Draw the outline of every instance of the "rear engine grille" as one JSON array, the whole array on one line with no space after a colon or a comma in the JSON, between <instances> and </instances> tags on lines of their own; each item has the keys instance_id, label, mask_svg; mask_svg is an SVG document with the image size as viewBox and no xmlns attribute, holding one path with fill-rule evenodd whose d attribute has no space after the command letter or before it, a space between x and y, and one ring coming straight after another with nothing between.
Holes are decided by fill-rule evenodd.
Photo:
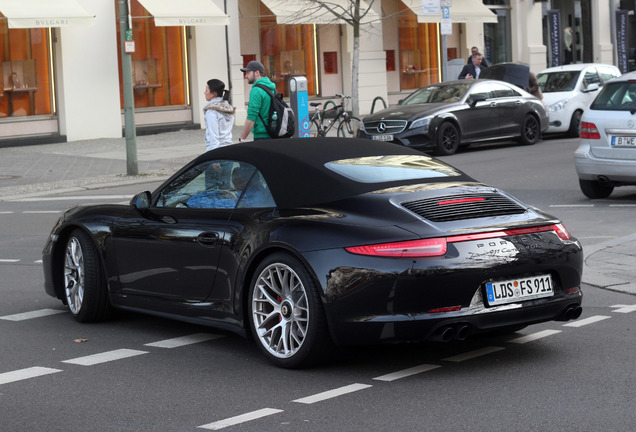
<instances>
[{"instance_id":1,"label":"rear engine grille","mask_svg":"<svg viewBox=\"0 0 636 432\"><path fill-rule=\"evenodd\" d=\"M369 134L397 134L403 131L407 125L407 121L403 120L381 120L377 121L369 121L364 123L365 131Z\"/></svg>"},{"instance_id":2,"label":"rear engine grille","mask_svg":"<svg viewBox=\"0 0 636 432\"><path fill-rule=\"evenodd\" d=\"M403 207L433 222L443 222L484 217L517 214L521 214L526 211L523 207L503 195L494 194L466 194L438 197L402 203Z\"/></svg>"}]
</instances>

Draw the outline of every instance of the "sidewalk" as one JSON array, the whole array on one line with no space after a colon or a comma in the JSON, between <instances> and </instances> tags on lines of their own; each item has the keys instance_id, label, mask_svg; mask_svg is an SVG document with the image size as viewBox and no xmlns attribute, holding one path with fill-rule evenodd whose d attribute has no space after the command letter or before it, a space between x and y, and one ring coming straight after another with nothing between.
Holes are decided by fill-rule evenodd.
<instances>
[{"instance_id":1,"label":"sidewalk","mask_svg":"<svg viewBox=\"0 0 636 432\"><path fill-rule=\"evenodd\" d=\"M205 150L203 130L186 130L155 135L140 136L136 138L139 176L126 176L126 142L124 138L91 140L66 143L0 148L0 209L3 202L54 194L121 185L155 182L164 180ZM595 245L584 247L585 259L583 282L598 287L636 295L636 233ZM241 127L235 127L233 131L234 141L238 140Z\"/></svg>"}]
</instances>

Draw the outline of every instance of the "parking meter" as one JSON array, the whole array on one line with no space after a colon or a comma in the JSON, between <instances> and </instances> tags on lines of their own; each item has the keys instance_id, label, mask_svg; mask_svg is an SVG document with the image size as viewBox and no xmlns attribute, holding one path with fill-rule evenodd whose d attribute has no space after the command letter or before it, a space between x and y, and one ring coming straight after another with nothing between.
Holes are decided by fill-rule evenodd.
<instances>
[{"instance_id":1,"label":"parking meter","mask_svg":"<svg viewBox=\"0 0 636 432\"><path fill-rule=\"evenodd\" d=\"M308 88L307 79L304 77L291 77L289 80L289 89L290 105L296 116L296 125L294 137L310 137L309 109L308 108Z\"/></svg>"}]
</instances>

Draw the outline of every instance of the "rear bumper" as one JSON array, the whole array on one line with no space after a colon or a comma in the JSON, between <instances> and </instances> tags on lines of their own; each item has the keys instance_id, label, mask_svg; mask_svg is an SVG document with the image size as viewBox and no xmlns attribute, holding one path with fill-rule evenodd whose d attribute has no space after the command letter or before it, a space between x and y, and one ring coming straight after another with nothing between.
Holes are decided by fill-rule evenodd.
<instances>
[{"instance_id":1,"label":"rear bumper","mask_svg":"<svg viewBox=\"0 0 636 432\"><path fill-rule=\"evenodd\" d=\"M575 152L575 166L579 179L586 180L595 181L602 177L606 181L617 183L630 184L636 184L636 160L622 159L608 159L595 157L591 152L590 147L587 143L582 143Z\"/></svg>"}]
</instances>

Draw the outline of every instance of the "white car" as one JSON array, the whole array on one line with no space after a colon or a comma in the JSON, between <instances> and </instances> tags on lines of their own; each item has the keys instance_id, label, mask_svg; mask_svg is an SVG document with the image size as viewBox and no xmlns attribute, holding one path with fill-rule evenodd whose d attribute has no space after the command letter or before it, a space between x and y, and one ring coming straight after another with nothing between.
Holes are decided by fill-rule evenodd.
<instances>
[{"instance_id":1,"label":"white car","mask_svg":"<svg viewBox=\"0 0 636 432\"><path fill-rule=\"evenodd\" d=\"M622 74L616 66L601 64L571 64L545 69L537 75L538 82L543 94L543 101L547 109L550 121L548 130L544 133L566 133L570 137L578 137L581 115L598 94L597 90L609 80Z\"/></svg>"},{"instance_id":2,"label":"white car","mask_svg":"<svg viewBox=\"0 0 636 432\"><path fill-rule=\"evenodd\" d=\"M582 192L589 198L607 198L616 186L636 185L636 72L631 72L613 80L605 85L588 109L584 112L581 123L581 144L575 152L575 164Z\"/></svg>"}]
</instances>

